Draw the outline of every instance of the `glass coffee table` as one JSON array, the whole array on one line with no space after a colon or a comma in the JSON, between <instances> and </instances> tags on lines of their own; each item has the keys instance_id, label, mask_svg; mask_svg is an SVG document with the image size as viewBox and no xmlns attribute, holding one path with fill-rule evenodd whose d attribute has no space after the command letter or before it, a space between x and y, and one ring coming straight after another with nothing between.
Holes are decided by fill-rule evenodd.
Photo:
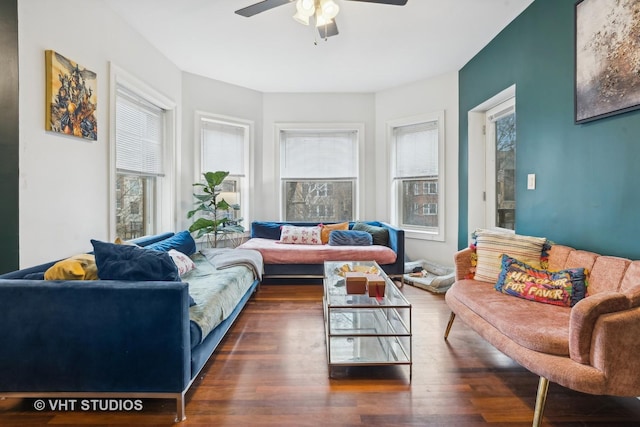
<instances>
[{"instance_id":1,"label":"glass coffee table","mask_svg":"<svg viewBox=\"0 0 640 427\"><path fill-rule=\"evenodd\" d=\"M324 262L324 290L323 303L329 376L332 377L332 368L340 366L366 366L409 365L409 381L412 374L412 360L411 305L379 266L374 261L340 262ZM383 297L370 297L366 294L347 294L345 279L342 274L345 269L374 271L385 280L385 292Z\"/></svg>"}]
</instances>

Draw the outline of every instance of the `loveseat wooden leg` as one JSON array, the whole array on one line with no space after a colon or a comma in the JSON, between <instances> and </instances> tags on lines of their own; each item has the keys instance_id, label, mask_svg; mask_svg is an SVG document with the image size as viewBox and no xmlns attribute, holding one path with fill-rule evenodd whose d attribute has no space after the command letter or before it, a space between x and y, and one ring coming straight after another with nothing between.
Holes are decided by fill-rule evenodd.
<instances>
[{"instance_id":1,"label":"loveseat wooden leg","mask_svg":"<svg viewBox=\"0 0 640 427\"><path fill-rule=\"evenodd\" d=\"M454 321L455 317L456 316L454 312L451 312L450 318L447 325L444 335L444 340L447 340L450 330Z\"/></svg>"},{"instance_id":2,"label":"loveseat wooden leg","mask_svg":"<svg viewBox=\"0 0 640 427\"><path fill-rule=\"evenodd\" d=\"M541 376L539 382L534 413L533 423L532 426L537 427L541 426L546 400L549 383L549 380Z\"/></svg>"}]
</instances>

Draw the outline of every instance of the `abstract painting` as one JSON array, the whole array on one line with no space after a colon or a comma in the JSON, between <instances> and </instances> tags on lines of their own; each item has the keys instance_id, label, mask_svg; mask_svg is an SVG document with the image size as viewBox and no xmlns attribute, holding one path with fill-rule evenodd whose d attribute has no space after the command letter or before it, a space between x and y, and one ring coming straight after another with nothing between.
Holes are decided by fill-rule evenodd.
<instances>
[{"instance_id":1,"label":"abstract painting","mask_svg":"<svg viewBox=\"0 0 640 427\"><path fill-rule=\"evenodd\" d=\"M98 129L96 116L97 98L97 84L96 73L80 66L75 62L52 50L46 50L45 55L46 79L46 107L45 126L46 130L83 138L91 140L97 140Z\"/></svg>"},{"instance_id":2,"label":"abstract painting","mask_svg":"<svg viewBox=\"0 0 640 427\"><path fill-rule=\"evenodd\" d=\"M576 28L575 73L575 122L582 123L640 108L640 0L582 0L575 4Z\"/></svg>"}]
</instances>

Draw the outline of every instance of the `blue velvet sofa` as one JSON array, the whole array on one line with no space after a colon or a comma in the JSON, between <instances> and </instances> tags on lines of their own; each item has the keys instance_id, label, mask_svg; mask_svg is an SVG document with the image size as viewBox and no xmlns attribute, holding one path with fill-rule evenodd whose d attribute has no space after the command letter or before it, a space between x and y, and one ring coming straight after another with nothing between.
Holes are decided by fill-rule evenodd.
<instances>
[{"instance_id":1,"label":"blue velvet sofa","mask_svg":"<svg viewBox=\"0 0 640 427\"><path fill-rule=\"evenodd\" d=\"M197 345L192 344L189 283L181 281L163 281L81 280L57 281L24 279L31 274L44 272L56 261L0 275L0 338L2 342L0 353L0 397L19 398L117 398L136 399L157 398L177 400L177 421L185 419L185 394L198 374L232 325L259 284L258 280L254 281L230 314ZM143 247L171 238L172 232L133 240L138 245Z\"/></svg>"},{"instance_id":2,"label":"blue velvet sofa","mask_svg":"<svg viewBox=\"0 0 640 427\"><path fill-rule=\"evenodd\" d=\"M271 263L263 251L264 262L264 283L275 280L281 281L285 279L310 279L314 280L321 279L324 275L323 258L311 263ZM374 221L362 221L360 222L375 227L382 227L388 231L388 241L387 246L396 253L395 263L379 264L388 276L402 280L404 272L405 252L405 236L403 230L384 222ZM283 222L253 221L251 227L250 240L239 247L262 251L260 247L251 244L252 239L263 239L278 240L280 236L280 226L287 225L306 227L319 225L314 222ZM281 245L290 247L292 252L299 249L298 245ZM330 259L334 261L346 261L350 259L348 258ZM349 222L349 229L353 229L355 222ZM353 252L358 251L358 247L352 247Z\"/></svg>"}]
</instances>

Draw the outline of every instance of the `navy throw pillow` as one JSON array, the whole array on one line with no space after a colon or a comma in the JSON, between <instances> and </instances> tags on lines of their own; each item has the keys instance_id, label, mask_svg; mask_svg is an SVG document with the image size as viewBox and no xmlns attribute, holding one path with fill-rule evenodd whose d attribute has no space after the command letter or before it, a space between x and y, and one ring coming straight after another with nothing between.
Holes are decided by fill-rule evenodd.
<instances>
[{"instance_id":1,"label":"navy throw pillow","mask_svg":"<svg viewBox=\"0 0 640 427\"><path fill-rule=\"evenodd\" d=\"M328 244L334 246L367 246L372 245L373 239L371 234L365 231L349 230L332 230L329 235L329 240Z\"/></svg>"},{"instance_id":2,"label":"navy throw pillow","mask_svg":"<svg viewBox=\"0 0 640 427\"><path fill-rule=\"evenodd\" d=\"M196 244L193 238L189 232L185 230L177 233L168 238L144 247L147 249L154 249L152 250L167 252L171 249L177 250L189 256L196 252Z\"/></svg>"},{"instance_id":3,"label":"navy throw pillow","mask_svg":"<svg viewBox=\"0 0 640 427\"><path fill-rule=\"evenodd\" d=\"M155 250L151 250L130 245L119 245L91 239L93 245L99 279L104 280L147 281L181 281L177 267L168 253Z\"/></svg>"},{"instance_id":4,"label":"navy throw pillow","mask_svg":"<svg viewBox=\"0 0 640 427\"><path fill-rule=\"evenodd\" d=\"M254 221L251 225L251 237L262 238L276 240L280 240L281 236L281 229L282 225L289 225L285 223L272 222L264 221Z\"/></svg>"}]
</instances>

